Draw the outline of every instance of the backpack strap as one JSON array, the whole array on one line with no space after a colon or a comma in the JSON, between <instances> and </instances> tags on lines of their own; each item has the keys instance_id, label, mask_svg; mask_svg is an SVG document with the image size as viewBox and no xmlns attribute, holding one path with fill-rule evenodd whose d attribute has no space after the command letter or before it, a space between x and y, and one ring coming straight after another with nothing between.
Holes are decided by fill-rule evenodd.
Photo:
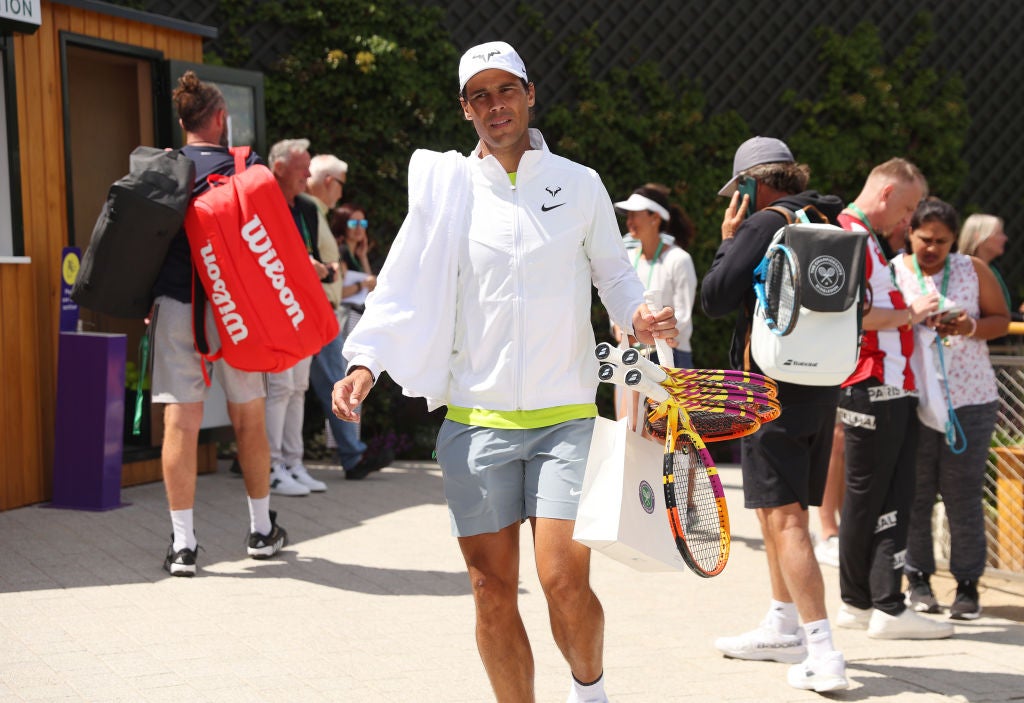
<instances>
[{"instance_id":1,"label":"backpack strap","mask_svg":"<svg viewBox=\"0 0 1024 703\"><path fill-rule=\"evenodd\" d=\"M251 147L247 146L231 147L228 151L233 155L235 164L235 173L240 173L246 170L247 166L246 162L251 152Z\"/></svg>"},{"instance_id":2,"label":"backpack strap","mask_svg":"<svg viewBox=\"0 0 1024 703\"><path fill-rule=\"evenodd\" d=\"M796 218L796 216L793 211L782 206L773 206L764 207L764 210L770 210L782 215L786 221L787 224L793 224Z\"/></svg>"}]
</instances>

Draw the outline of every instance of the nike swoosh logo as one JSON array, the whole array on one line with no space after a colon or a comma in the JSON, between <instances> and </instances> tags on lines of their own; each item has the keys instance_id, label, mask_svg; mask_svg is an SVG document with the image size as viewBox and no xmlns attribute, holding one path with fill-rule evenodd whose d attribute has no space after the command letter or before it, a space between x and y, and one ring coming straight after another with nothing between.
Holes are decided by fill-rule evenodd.
<instances>
[{"instance_id":1,"label":"nike swoosh logo","mask_svg":"<svg viewBox=\"0 0 1024 703\"><path fill-rule=\"evenodd\" d=\"M543 212L547 212L562 206L566 204L567 203L562 203L550 206L542 205L541 207L541 211Z\"/></svg>"},{"instance_id":2,"label":"nike swoosh logo","mask_svg":"<svg viewBox=\"0 0 1024 703\"><path fill-rule=\"evenodd\" d=\"M582 491L581 489L578 490L570 489L569 494L570 492L570 496L574 496L573 497L581 495Z\"/></svg>"}]
</instances>

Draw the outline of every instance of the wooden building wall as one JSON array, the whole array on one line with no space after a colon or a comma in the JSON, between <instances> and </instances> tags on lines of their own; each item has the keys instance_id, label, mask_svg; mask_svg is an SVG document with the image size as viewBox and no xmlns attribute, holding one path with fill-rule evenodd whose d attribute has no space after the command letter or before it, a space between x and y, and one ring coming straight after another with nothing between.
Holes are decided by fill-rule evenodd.
<instances>
[{"instance_id":1,"label":"wooden building wall","mask_svg":"<svg viewBox=\"0 0 1024 703\"><path fill-rule=\"evenodd\" d=\"M60 254L68 241L59 32L64 31L160 51L166 58L197 62L202 61L202 38L192 34L58 4L42 2L42 25L35 34L14 36L15 85L6 87L17 91L17 105L25 254L32 261L27 264L0 264L0 500L0 510L48 500L51 494L54 430L56 414L56 377L60 296ZM103 139L103 125L95 125L96 139ZM76 408L59 408L62 413L76 413Z\"/></svg>"}]
</instances>

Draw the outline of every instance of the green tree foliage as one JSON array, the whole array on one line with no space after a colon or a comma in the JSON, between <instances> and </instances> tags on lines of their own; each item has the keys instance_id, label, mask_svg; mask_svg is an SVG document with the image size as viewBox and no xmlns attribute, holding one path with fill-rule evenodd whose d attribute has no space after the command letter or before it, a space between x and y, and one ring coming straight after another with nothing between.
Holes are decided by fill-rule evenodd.
<instances>
[{"instance_id":1,"label":"green tree foliage","mask_svg":"<svg viewBox=\"0 0 1024 703\"><path fill-rule=\"evenodd\" d=\"M734 111L709 114L702 91L686 83L674 85L667 81L655 63L649 62L626 68L613 68L604 79L595 79L593 57L600 45L593 29L574 39L569 57L569 76L574 82L576 99L571 103L552 106L544 115L542 126L554 151L592 167L599 172L614 201L626 198L636 188L648 182L660 182L672 188L672 202L680 205L694 223L697 235L690 248L699 278L707 270L720 241L720 222L726 202L715 194L730 175L733 151L748 135L748 128ZM695 361L700 366L725 366L732 324L730 320L714 321L703 316L698 302L694 310L695 328L693 342ZM607 330L607 317L601 305L594 305L595 330Z\"/></svg>"},{"instance_id":2,"label":"green tree foliage","mask_svg":"<svg viewBox=\"0 0 1024 703\"><path fill-rule=\"evenodd\" d=\"M926 63L924 55L935 39L930 15L923 13L916 18L914 29L900 51L888 64L877 27L864 22L846 37L829 28L821 28L815 33L821 42L820 63L824 68L821 78L809 93L800 97L796 89L785 92L782 103L792 108L800 118L800 125L788 140L798 158L812 166L812 183L820 190L836 192L850 199L856 196L870 168L894 156L904 156L919 166L926 175L932 193L949 200L957 193L969 169L962 155L970 121L961 78L942 74Z\"/></svg>"},{"instance_id":3,"label":"green tree foliage","mask_svg":"<svg viewBox=\"0 0 1024 703\"><path fill-rule=\"evenodd\" d=\"M255 0L221 0L220 59L230 65L251 65L256 58L265 74L269 143L285 138L304 137L312 141L312 153L334 153L351 165L345 199L363 204L374 224L373 237L386 247L393 238L406 209L406 167L415 148L451 149L472 144L472 135L465 130L458 107L455 69L459 57L443 24L443 9L416 6L401 0L319 0L315 2L272 3ZM252 45L244 30L255 23L286 31L287 40L270 47Z\"/></svg>"}]
</instances>

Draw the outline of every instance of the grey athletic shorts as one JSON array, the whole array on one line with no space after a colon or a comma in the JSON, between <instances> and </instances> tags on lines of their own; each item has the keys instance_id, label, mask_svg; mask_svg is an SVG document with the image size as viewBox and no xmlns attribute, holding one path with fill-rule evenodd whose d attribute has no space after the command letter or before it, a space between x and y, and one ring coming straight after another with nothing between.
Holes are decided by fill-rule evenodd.
<instances>
[{"instance_id":1,"label":"grey athletic shorts","mask_svg":"<svg viewBox=\"0 0 1024 703\"><path fill-rule=\"evenodd\" d=\"M208 391L203 378L202 360L195 348L192 325L192 305L164 296L157 298L153 335L153 360L152 403L182 403L203 402ZM221 359L211 365L229 403L243 403L266 396L265 374L236 370ZM220 343L211 309L207 304L205 323L210 349L219 349Z\"/></svg>"},{"instance_id":2,"label":"grey athletic shorts","mask_svg":"<svg viewBox=\"0 0 1024 703\"><path fill-rule=\"evenodd\" d=\"M495 532L529 517L575 520L594 426L593 418L573 420L547 427L523 430L497 429L466 425L448 420L443 422L437 438L436 455L443 472L444 488L454 537L465 537Z\"/></svg>"}]
</instances>

